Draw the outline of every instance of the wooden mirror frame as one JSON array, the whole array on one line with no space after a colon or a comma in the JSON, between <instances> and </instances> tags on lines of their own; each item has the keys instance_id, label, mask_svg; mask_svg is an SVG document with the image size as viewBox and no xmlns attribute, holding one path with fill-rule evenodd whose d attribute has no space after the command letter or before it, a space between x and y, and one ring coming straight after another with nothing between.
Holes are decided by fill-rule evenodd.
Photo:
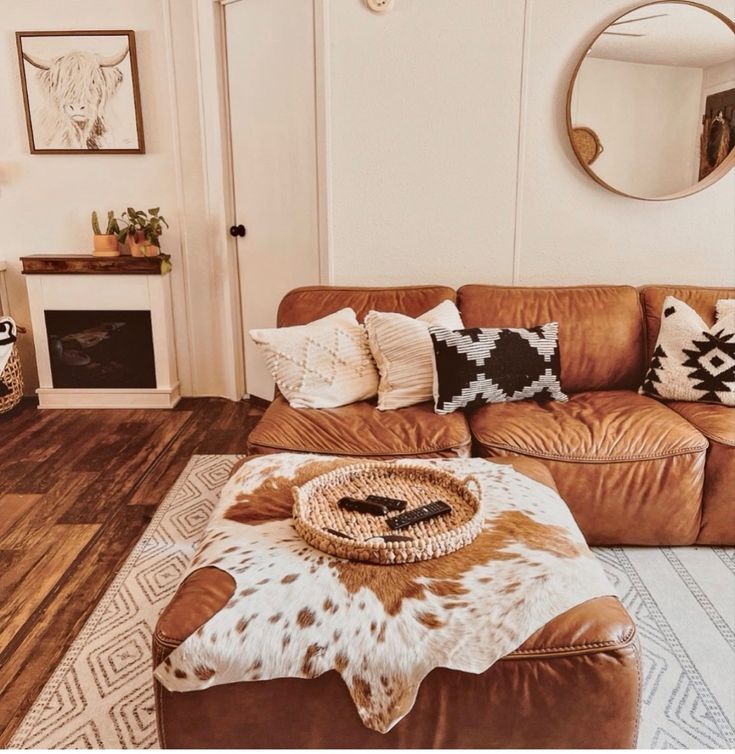
<instances>
[{"instance_id":1,"label":"wooden mirror frame","mask_svg":"<svg viewBox=\"0 0 735 754\"><path fill-rule=\"evenodd\" d=\"M585 47L585 51L575 66L567 92L566 105L566 123L568 138L578 162L589 176L597 183L612 192L621 196L646 201L664 201L686 197L697 193L707 188L718 181L735 166L735 144L722 163L703 179L689 187L678 192L657 197L651 197L639 196L622 191L604 181L584 160L577 148L572 137L574 127L572 123L571 107L573 90L581 67L587 57L588 52L601 36L612 24L626 16L633 11L661 4L677 4L691 6L707 12L719 19L730 29L735 37L735 22L715 9L705 5L689 0L653 0L632 7L608 21L596 34Z\"/></svg>"}]
</instances>

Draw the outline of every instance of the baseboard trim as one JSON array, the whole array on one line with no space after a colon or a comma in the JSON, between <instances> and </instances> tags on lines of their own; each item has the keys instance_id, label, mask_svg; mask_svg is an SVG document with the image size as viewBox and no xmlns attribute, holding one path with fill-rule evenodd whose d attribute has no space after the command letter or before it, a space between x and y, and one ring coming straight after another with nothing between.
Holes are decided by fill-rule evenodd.
<instances>
[{"instance_id":1,"label":"baseboard trim","mask_svg":"<svg viewBox=\"0 0 735 754\"><path fill-rule=\"evenodd\" d=\"M180 386L177 382L173 387L165 389L81 389L39 388L36 392L39 403L39 408L68 409L124 409L149 408L170 409L175 407L181 397L180 392Z\"/></svg>"}]
</instances>

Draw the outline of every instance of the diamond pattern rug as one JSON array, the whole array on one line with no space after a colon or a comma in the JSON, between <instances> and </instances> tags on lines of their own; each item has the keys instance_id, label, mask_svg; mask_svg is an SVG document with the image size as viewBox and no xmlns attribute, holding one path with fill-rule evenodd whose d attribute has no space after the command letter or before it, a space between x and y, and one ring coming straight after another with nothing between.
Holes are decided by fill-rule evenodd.
<instances>
[{"instance_id":1,"label":"diamond pattern rug","mask_svg":"<svg viewBox=\"0 0 735 754\"><path fill-rule=\"evenodd\" d=\"M158 615L173 594L191 556L218 495L238 456L194 456L156 513L153 520L10 741L9 748L158 748L150 657L151 632ZM732 748L735 744L735 548L630 548L614 547L595 550L617 592L638 625L644 654L644 686L639 748Z\"/></svg>"}]
</instances>

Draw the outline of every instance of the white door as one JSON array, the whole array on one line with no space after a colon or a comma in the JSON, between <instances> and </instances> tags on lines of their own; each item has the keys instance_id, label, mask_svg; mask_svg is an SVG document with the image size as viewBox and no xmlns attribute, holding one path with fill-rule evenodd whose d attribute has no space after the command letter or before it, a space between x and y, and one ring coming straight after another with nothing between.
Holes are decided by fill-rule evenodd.
<instances>
[{"instance_id":1,"label":"white door","mask_svg":"<svg viewBox=\"0 0 735 754\"><path fill-rule=\"evenodd\" d=\"M290 288L319 283L319 257L315 104L313 0L241 0L225 5L226 38L236 214L236 224L245 225L246 235L237 240L245 343L246 389L250 394L270 400L273 395L273 381L258 350L247 334L249 329L275 326L278 303Z\"/></svg>"}]
</instances>

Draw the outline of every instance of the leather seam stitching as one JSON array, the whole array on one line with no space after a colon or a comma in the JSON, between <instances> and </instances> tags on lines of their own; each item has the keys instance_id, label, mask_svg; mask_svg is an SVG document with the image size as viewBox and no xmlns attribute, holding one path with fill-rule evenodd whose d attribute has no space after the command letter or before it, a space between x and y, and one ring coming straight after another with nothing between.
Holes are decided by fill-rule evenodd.
<instances>
[{"instance_id":1,"label":"leather seam stitching","mask_svg":"<svg viewBox=\"0 0 735 754\"><path fill-rule=\"evenodd\" d=\"M712 433L707 434L701 429L697 427L702 434L709 440L728 447L735 447L735 440L730 440L724 437L719 436Z\"/></svg>"},{"instance_id":2,"label":"leather seam stitching","mask_svg":"<svg viewBox=\"0 0 735 754\"><path fill-rule=\"evenodd\" d=\"M634 651L636 667L637 686L636 705L636 718L634 730L634 736L631 744L631 748L637 748L640 724L642 687L641 666L641 655L639 643L636 641L634 644Z\"/></svg>"},{"instance_id":3,"label":"leather seam stitching","mask_svg":"<svg viewBox=\"0 0 735 754\"><path fill-rule=\"evenodd\" d=\"M488 449L497 449L508 450L523 455L544 458L572 463L578 462L595 463L601 464L618 462L658 460L700 453L708 449L708 445L691 447L677 451L657 454L643 455L626 455L613 457L593 456L565 456L532 449L522 448L502 443L488 443L478 440L479 444Z\"/></svg>"},{"instance_id":4,"label":"leather seam stitching","mask_svg":"<svg viewBox=\"0 0 735 754\"><path fill-rule=\"evenodd\" d=\"M582 651L586 649L605 648L609 647L622 648L629 645L635 634L635 629L631 628L623 637L622 640L612 640L596 642L590 642L582 644L557 647L524 650L520 649L510 653L506 657L511 658L515 655L541 655L561 653Z\"/></svg>"},{"instance_id":5,"label":"leather seam stitching","mask_svg":"<svg viewBox=\"0 0 735 754\"><path fill-rule=\"evenodd\" d=\"M160 681L154 678L154 682L156 686L157 714L160 742L160 748L164 749L167 748L166 743L166 738L167 738L163 712L162 710L163 706L163 695L162 691L163 687Z\"/></svg>"},{"instance_id":6,"label":"leather seam stitching","mask_svg":"<svg viewBox=\"0 0 735 754\"><path fill-rule=\"evenodd\" d=\"M422 449L413 449L396 453L388 453L374 452L366 453L360 452L358 457L372 457L376 456L381 457L388 455L398 457L403 457L411 455L417 455L435 452L439 452L461 448L471 445L472 440L471 437L466 440L448 445L438 447ZM292 447L280 445L273 445L255 440L247 443L249 448L258 447L269 448L288 451L341 456L355 456L355 453L349 453L337 452L330 450L322 450L306 449L298 451L294 451Z\"/></svg>"},{"instance_id":7,"label":"leather seam stitching","mask_svg":"<svg viewBox=\"0 0 735 754\"><path fill-rule=\"evenodd\" d=\"M169 637L156 631L154 635L154 639L158 644L167 648L175 648L179 646L185 639L180 640L173 637Z\"/></svg>"}]
</instances>

